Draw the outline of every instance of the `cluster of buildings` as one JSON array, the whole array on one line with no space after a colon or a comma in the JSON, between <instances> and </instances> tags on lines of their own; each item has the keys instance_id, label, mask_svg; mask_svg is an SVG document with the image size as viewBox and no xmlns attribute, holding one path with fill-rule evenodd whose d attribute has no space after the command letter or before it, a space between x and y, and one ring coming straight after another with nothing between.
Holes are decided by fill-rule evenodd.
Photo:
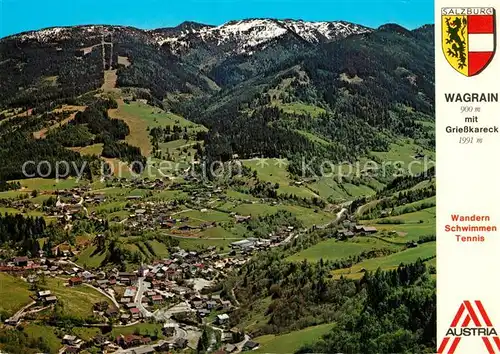
<instances>
[{"instance_id":1,"label":"cluster of buildings","mask_svg":"<svg viewBox=\"0 0 500 354\"><path fill-rule=\"evenodd\" d=\"M355 223L348 221L344 221L343 228L337 231L337 238L341 239L345 239L350 238L356 236L365 236L375 234L378 232L377 228L372 226L363 225L359 225Z\"/></svg>"},{"instance_id":2,"label":"cluster of buildings","mask_svg":"<svg viewBox=\"0 0 500 354\"><path fill-rule=\"evenodd\" d=\"M152 190L161 190L167 188L167 183L169 180L168 176L162 179L158 178L154 179L144 178L132 179L113 177L108 177L108 181L111 182L115 186L121 188L130 188Z\"/></svg>"},{"instance_id":3,"label":"cluster of buildings","mask_svg":"<svg viewBox=\"0 0 500 354\"><path fill-rule=\"evenodd\" d=\"M286 226L288 227L283 227L276 231L268 235L268 238L263 239L255 238L248 238L237 241L231 243L231 247L234 252L238 251L244 254L247 253L251 253L256 250L258 251L267 249L271 247L276 247L282 245L291 241L296 235L295 230L293 226Z\"/></svg>"},{"instance_id":4,"label":"cluster of buildings","mask_svg":"<svg viewBox=\"0 0 500 354\"><path fill-rule=\"evenodd\" d=\"M175 218L171 216L172 212L178 210L178 207L170 203L148 202L138 203L124 209L130 213L125 222L125 226L130 230L140 231L151 230L159 227L162 228L172 228L176 224L185 222L189 219L180 217L183 214L179 214L179 218Z\"/></svg>"}]
</instances>

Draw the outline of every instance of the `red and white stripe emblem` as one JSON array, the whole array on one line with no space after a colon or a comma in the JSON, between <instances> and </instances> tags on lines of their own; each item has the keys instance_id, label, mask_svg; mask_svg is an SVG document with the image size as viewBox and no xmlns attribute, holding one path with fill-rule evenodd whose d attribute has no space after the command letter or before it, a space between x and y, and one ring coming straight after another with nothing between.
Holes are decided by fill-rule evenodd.
<instances>
[{"instance_id":1,"label":"red and white stripe emblem","mask_svg":"<svg viewBox=\"0 0 500 354\"><path fill-rule=\"evenodd\" d=\"M474 76L483 70L490 62L495 52L495 15L469 15L467 19L468 43L468 53L469 57L468 76Z\"/></svg>"},{"instance_id":2,"label":"red and white stripe emblem","mask_svg":"<svg viewBox=\"0 0 500 354\"><path fill-rule=\"evenodd\" d=\"M472 322L474 326L478 328L483 327L493 327L492 323L481 302L482 301L477 300L473 302L467 300L462 303L450 325L451 328L461 327L464 328L469 326ZM438 354L453 354L455 351L462 338L460 337L449 337L444 337L438 349ZM500 338L496 336L483 336L481 338L489 354L500 353Z\"/></svg>"}]
</instances>

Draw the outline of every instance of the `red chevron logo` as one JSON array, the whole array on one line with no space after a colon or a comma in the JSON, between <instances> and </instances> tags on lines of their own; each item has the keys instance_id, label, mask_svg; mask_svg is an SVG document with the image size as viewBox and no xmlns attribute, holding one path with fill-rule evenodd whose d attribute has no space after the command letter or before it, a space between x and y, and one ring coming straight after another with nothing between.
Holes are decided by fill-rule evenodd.
<instances>
[{"instance_id":1,"label":"red chevron logo","mask_svg":"<svg viewBox=\"0 0 500 354\"><path fill-rule=\"evenodd\" d=\"M463 337L476 336L481 338L485 346L487 353L491 354L500 353L500 339L487 313L480 300L471 301L465 300L460 306L446 334L441 343L437 352L439 354L453 354L457 348L460 342Z\"/></svg>"}]
</instances>

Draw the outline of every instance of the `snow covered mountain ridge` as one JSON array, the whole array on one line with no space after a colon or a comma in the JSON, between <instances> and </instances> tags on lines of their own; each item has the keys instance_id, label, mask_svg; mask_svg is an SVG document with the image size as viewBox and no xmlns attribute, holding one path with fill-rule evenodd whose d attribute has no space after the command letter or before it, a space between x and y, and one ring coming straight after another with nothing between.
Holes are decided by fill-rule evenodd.
<instances>
[{"instance_id":1,"label":"snow covered mountain ridge","mask_svg":"<svg viewBox=\"0 0 500 354\"><path fill-rule=\"evenodd\" d=\"M161 46L165 46L174 52L179 53L201 45L206 45L218 47L226 47L225 49L239 53L248 53L274 39L287 35L291 35L310 43L318 43L327 42L346 37L350 35L369 32L373 30L360 25L342 21L324 22L311 22L299 20L253 19L231 21L219 26L206 25L193 22L185 22L176 27L147 30L142 30L131 27L104 25L91 25L67 27L56 27L22 33L6 38L15 38L22 41L31 40L47 43L70 38L78 32L88 38L111 32L128 32L146 37L148 42L155 43Z\"/></svg>"},{"instance_id":2,"label":"snow covered mountain ridge","mask_svg":"<svg viewBox=\"0 0 500 354\"><path fill-rule=\"evenodd\" d=\"M220 46L231 43L237 46L236 51L241 53L250 51L255 47L287 34L294 35L310 43L318 43L331 41L354 34L366 33L373 30L363 26L343 21L325 22L312 22L297 20L255 19L247 19L249 20L232 21L216 27L212 26L184 26L184 29L174 32L170 29L161 29L152 31L158 44L168 46L174 51L179 51L183 49L192 47L193 43L205 42Z\"/></svg>"}]
</instances>

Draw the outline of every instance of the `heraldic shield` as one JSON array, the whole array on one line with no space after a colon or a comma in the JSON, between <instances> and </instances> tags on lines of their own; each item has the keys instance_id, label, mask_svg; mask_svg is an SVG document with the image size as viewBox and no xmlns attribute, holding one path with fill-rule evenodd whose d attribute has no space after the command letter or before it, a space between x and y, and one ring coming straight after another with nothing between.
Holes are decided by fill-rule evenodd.
<instances>
[{"instance_id":1,"label":"heraldic shield","mask_svg":"<svg viewBox=\"0 0 500 354\"><path fill-rule=\"evenodd\" d=\"M496 48L496 26L495 9L491 7L483 8L443 8L441 13L442 23L442 48L445 56L448 62L455 70L468 77L474 76L479 74L487 67L494 57Z\"/></svg>"}]
</instances>

